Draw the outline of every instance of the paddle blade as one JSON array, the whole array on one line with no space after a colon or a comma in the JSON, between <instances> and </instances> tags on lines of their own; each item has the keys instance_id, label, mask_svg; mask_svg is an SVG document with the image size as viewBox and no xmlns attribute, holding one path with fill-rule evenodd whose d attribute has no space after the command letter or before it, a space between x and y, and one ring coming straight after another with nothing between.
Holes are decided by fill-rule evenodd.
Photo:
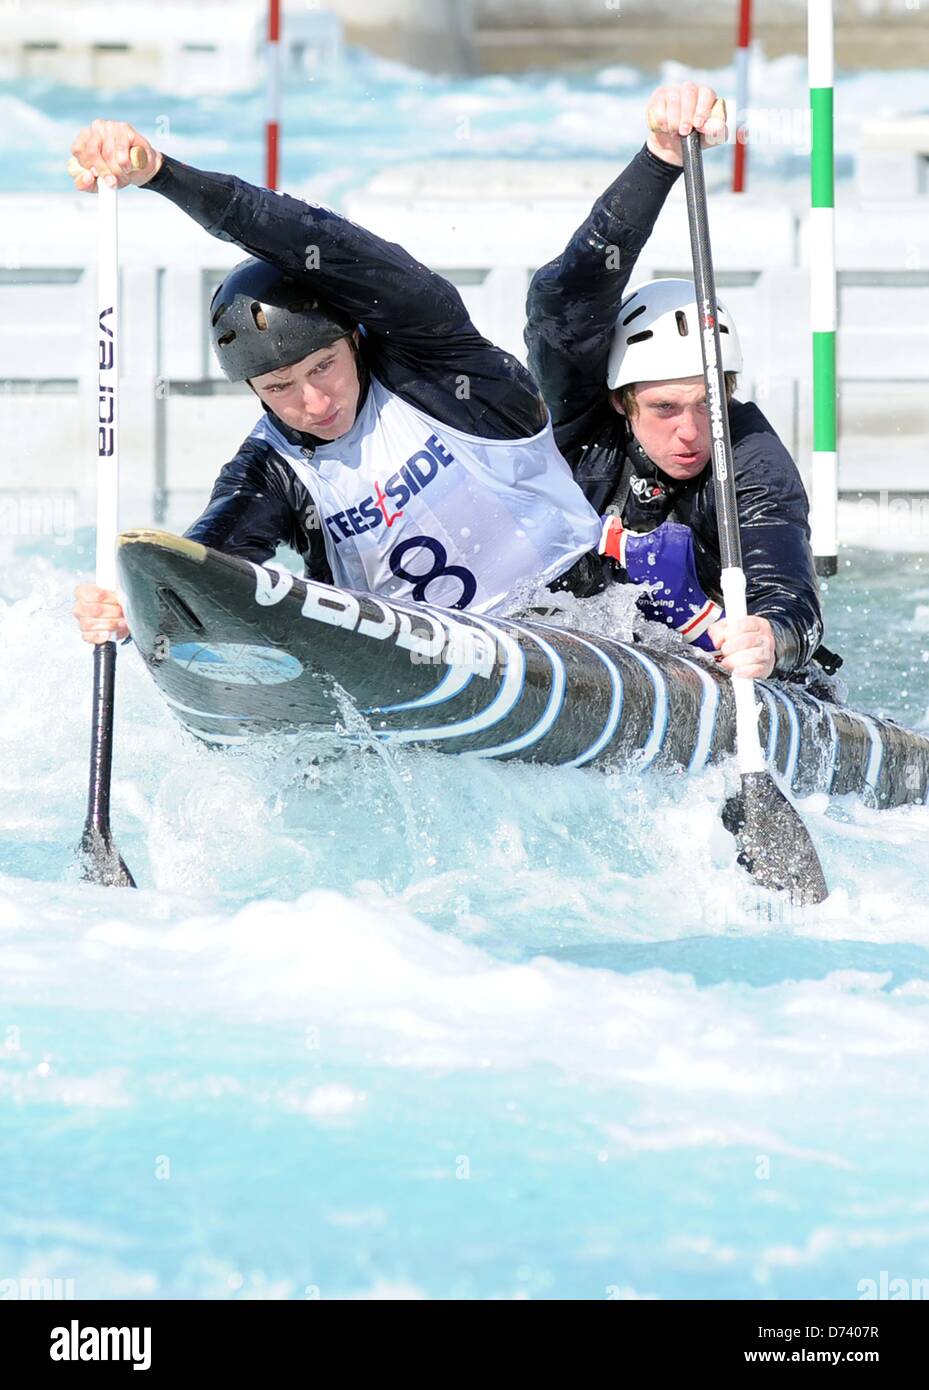
<instances>
[{"instance_id":1,"label":"paddle blade","mask_svg":"<svg viewBox=\"0 0 929 1390\"><path fill-rule=\"evenodd\" d=\"M726 801L722 815L724 825L735 836L738 846L738 860L760 886L772 891L789 891L792 901L805 905L819 903L828 896L828 889L819 859L809 834L797 812L766 771L742 774L742 792Z\"/></svg>"},{"instance_id":2,"label":"paddle blade","mask_svg":"<svg viewBox=\"0 0 929 1390\"><path fill-rule=\"evenodd\" d=\"M100 886L115 887L137 887L134 880L108 833L103 833L93 825L86 825L78 852L80 860L82 881Z\"/></svg>"},{"instance_id":3,"label":"paddle blade","mask_svg":"<svg viewBox=\"0 0 929 1390\"><path fill-rule=\"evenodd\" d=\"M112 639L94 646L93 716L87 815L78 852L82 880L102 886L137 887L113 842L110 829L110 799L113 746L116 646Z\"/></svg>"}]
</instances>

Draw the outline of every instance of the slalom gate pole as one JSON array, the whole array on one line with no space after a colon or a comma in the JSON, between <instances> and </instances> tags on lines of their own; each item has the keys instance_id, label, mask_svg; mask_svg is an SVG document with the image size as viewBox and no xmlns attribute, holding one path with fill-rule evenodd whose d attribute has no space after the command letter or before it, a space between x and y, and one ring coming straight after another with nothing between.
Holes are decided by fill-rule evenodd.
<instances>
[{"instance_id":1,"label":"slalom gate pole","mask_svg":"<svg viewBox=\"0 0 929 1390\"><path fill-rule=\"evenodd\" d=\"M808 0L808 54L811 124L811 205L809 234L813 378L813 442L811 496L812 545L817 575L830 576L837 572L837 514L838 478L836 368L837 307L834 187L834 31L833 0Z\"/></svg>"},{"instance_id":2,"label":"slalom gate pole","mask_svg":"<svg viewBox=\"0 0 929 1390\"><path fill-rule=\"evenodd\" d=\"M265 184L268 189L277 190L279 171L280 112L280 46L281 0L268 0L268 25L266 51L267 75L266 114L266 157Z\"/></svg>"},{"instance_id":3,"label":"slalom gate pole","mask_svg":"<svg viewBox=\"0 0 929 1390\"><path fill-rule=\"evenodd\" d=\"M744 192L747 160L747 130L746 119L749 97L749 65L752 22L752 0L739 0L739 14L737 40L735 56L736 78L736 120L732 191L738 193Z\"/></svg>"}]
</instances>

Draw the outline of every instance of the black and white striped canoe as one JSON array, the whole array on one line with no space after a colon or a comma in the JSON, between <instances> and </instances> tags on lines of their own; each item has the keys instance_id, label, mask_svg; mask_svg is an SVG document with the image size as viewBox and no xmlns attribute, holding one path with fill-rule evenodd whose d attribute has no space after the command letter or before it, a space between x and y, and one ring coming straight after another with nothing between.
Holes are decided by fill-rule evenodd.
<instances>
[{"instance_id":1,"label":"black and white striped canoe","mask_svg":"<svg viewBox=\"0 0 929 1390\"><path fill-rule=\"evenodd\" d=\"M190 731L213 745L234 744L268 732L342 730L356 722L389 745L418 744L446 752L582 767L610 764L631 769L683 769L695 773L733 751L734 707L728 678L694 658L534 622L519 622L387 600L299 579L283 569L255 565L167 533L131 530L120 538L119 569L134 641L171 710ZM759 682L761 735L770 765L796 793L855 793L880 808L929 799L929 738L875 717L817 700L786 683Z\"/></svg>"}]
</instances>

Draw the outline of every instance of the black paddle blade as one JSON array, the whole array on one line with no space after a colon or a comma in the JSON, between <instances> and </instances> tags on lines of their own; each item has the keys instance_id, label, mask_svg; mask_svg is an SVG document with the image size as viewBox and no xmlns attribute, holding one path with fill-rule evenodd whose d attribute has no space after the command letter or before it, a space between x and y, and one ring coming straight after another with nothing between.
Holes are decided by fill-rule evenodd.
<instances>
[{"instance_id":1,"label":"black paddle blade","mask_svg":"<svg viewBox=\"0 0 929 1390\"><path fill-rule=\"evenodd\" d=\"M829 892L818 856L808 832L796 810L779 789L768 772L743 773L741 792L726 801L722 814L724 826L735 836L738 846L738 861L759 885L771 891L788 891L792 901L805 905L819 903L827 897Z\"/></svg>"},{"instance_id":2,"label":"black paddle blade","mask_svg":"<svg viewBox=\"0 0 929 1390\"><path fill-rule=\"evenodd\" d=\"M106 887L137 887L136 883L108 833L102 833L98 828L88 825L84 830L78 852L82 881Z\"/></svg>"},{"instance_id":3,"label":"black paddle blade","mask_svg":"<svg viewBox=\"0 0 929 1390\"><path fill-rule=\"evenodd\" d=\"M109 640L94 646L93 718L87 815L78 852L83 881L110 887L137 887L134 880L112 841L109 822L114 714L116 642Z\"/></svg>"}]
</instances>

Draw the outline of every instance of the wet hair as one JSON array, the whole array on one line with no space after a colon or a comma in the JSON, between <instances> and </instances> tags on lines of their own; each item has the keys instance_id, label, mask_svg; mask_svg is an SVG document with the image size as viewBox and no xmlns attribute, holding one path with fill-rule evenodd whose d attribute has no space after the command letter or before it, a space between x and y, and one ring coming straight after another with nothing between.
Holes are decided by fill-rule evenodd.
<instances>
[{"instance_id":1,"label":"wet hair","mask_svg":"<svg viewBox=\"0 0 929 1390\"><path fill-rule=\"evenodd\" d=\"M636 397L637 386L646 383L634 383L613 389L610 393L614 406L621 406L624 414L631 420L638 415L638 405ZM728 370L725 374L725 386L727 403L731 402L738 383L738 374Z\"/></svg>"}]
</instances>

